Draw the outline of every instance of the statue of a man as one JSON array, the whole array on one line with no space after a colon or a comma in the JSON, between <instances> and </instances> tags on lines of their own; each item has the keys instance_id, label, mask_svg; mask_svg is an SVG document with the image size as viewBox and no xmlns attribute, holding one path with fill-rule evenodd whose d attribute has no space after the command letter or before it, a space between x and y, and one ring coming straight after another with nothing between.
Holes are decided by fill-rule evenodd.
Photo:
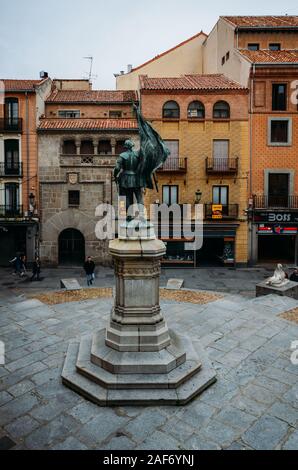
<instances>
[{"instance_id":1,"label":"statue of a man","mask_svg":"<svg viewBox=\"0 0 298 470\"><path fill-rule=\"evenodd\" d=\"M121 153L118 158L114 170L114 176L119 188L119 196L126 196L126 211L134 202L134 196L135 196L137 204L143 204L143 191L144 183L140 180L142 180L141 176L138 170L140 162L139 153L133 150L134 144L131 140L126 140L124 144L125 152Z\"/></svg>"},{"instance_id":2,"label":"statue of a man","mask_svg":"<svg viewBox=\"0 0 298 470\"><path fill-rule=\"evenodd\" d=\"M114 169L114 178L118 185L119 196L126 196L126 212L130 206L134 204L134 196L137 204L143 205L143 190L146 188L153 189L153 180L158 191L155 173L164 163L169 156L170 152L159 135L154 129L150 123L144 120L138 107L134 106L138 123L140 140L140 149L138 152L133 150L134 145L131 140L126 140L124 144L125 152L120 154Z\"/></svg>"}]
</instances>

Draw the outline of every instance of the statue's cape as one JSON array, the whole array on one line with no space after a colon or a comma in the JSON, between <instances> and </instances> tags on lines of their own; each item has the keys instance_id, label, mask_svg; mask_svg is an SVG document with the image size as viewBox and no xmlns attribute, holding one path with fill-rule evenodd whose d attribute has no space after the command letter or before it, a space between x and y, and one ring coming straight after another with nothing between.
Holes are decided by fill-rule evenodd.
<instances>
[{"instance_id":1,"label":"statue's cape","mask_svg":"<svg viewBox=\"0 0 298 470\"><path fill-rule=\"evenodd\" d=\"M157 132L153 128L149 122L145 121L140 112L139 108L137 108L137 119L139 128L140 142L140 163L138 169L138 171L143 187L153 189L152 177L154 172L163 165L170 153L170 152Z\"/></svg>"}]
</instances>

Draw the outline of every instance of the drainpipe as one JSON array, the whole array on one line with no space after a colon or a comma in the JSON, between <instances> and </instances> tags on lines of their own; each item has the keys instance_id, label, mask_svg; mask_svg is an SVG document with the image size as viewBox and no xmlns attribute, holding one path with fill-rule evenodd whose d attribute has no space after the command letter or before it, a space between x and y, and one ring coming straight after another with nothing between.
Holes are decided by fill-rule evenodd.
<instances>
[{"instance_id":1,"label":"drainpipe","mask_svg":"<svg viewBox=\"0 0 298 470\"><path fill-rule=\"evenodd\" d=\"M29 211L29 195L30 191L29 174L29 148L30 150L29 143L29 99L27 91L25 94L26 98L26 153L27 159L26 163L27 179L27 198L26 205Z\"/></svg>"},{"instance_id":2,"label":"drainpipe","mask_svg":"<svg viewBox=\"0 0 298 470\"><path fill-rule=\"evenodd\" d=\"M252 196L252 172L253 164L252 160L253 156L252 154L253 136L253 131L252 127L253 123L253 104L254 84L255 68L255 64L253 64L252 67L250 81L250 137L249 154L250 152L249 159L250 163L249 164L249 198L253 197ZM253 209L252 212L252 217L250 217L249 223L250 245L250 265L254 264L253 263L253 246L254 236L253 232L254 228L253 219Z\"/></svg>"}]
</instances>

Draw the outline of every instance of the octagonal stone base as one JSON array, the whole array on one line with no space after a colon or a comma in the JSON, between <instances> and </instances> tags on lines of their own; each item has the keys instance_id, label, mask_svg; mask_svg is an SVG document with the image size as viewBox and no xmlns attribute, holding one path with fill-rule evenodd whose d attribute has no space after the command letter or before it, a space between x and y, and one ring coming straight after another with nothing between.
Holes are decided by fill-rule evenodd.
<instances>
[{"instance_id":1,"label":"octagonal stone base","mask_svg":"<svg viewBox=\"0 0 298 470\"><path fill-rule=\"evenodd\" d=\"M170 330L171 346L160 352L123 353L113 350L105 345L105 330L100 330L93 335L83 337L80 342L73 342L69 345L62 373L62 381L67 386L91 401L101 406L124 405L183 405L199 394L216 380L216 375L204 351L200 346L199 342L192 342L189 337L179 336Z\"/></svg>"}]
</instances>

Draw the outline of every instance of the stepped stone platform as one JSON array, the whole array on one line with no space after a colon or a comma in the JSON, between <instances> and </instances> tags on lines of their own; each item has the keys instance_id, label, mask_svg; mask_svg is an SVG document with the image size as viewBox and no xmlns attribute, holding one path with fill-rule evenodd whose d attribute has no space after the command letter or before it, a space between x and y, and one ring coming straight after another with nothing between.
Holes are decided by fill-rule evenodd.
<instances>
[{"instance_id":1,"label":"stepped stone platform","mask_svg":"<svg viewBox=\"0 0 298 470\"><path fill-rule=\"evenodd\" d=\"M191 341L189 337L180 335L168 329L159 302L159 290L160 260L165 252L165 245L161 240L151 239L128 240L118 239L110 242L110 252L114 258L116 283L115 305L112 309L108 327L69 345L62 374L62 383L100 406L119 405L156 405L160 404L169 405L185 404L204 390L216 380L216 375L199 343Z\"/></svg>"}]
</instances>

